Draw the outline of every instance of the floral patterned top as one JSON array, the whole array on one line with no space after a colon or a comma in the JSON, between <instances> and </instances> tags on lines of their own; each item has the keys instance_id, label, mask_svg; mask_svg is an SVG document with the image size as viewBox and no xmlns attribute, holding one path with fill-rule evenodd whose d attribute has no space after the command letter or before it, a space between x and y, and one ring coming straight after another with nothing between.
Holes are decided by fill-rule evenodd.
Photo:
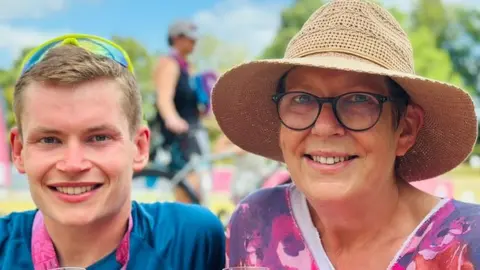
<instances>
[{"instance_id":1,"label":"floral patterned top","mask_svg":"<svg viewBox=\"0 0 480 270\"><path fill-rule=\"evenodd\" d=\"M292 184L268 189L262 189L252 194L239 204L232 217L226 232L227 240L226 253L227 267L240 266L261 266L276 270L334 270L321 244L320 236L314 227L308 212L308 207L304 196ZM480 268L480 206L449 199L442 199L438 204L425 218L408 238L389 265L389 270L472 269Z\"/></svg>"}]
</instances>

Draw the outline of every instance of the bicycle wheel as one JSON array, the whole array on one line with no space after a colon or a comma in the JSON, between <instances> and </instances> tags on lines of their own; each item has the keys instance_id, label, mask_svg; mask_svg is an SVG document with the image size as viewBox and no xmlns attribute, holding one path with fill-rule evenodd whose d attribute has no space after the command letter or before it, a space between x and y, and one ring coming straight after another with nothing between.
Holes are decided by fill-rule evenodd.
<instances>
[{"instance_id":1,"label":"bicycle wheel","mask_svg":"<svg viewBox=\"0 0 480 270\"><path fill-rule=\"evenodd\" d=\"M133 174L133 180L145 177L149 177L168 182L171 184L171 181L175 174L160 168L151 168L147 167L147 168ZM200 200L198 196L197 196L195 192L186 181L181 181L176 184L176 186L186 193L190 200L194 204L200 204Z\"/></svg>"},{"instance_id":2,"label":"bicycle wheel","mask_svg":"<svg viewBox=\"0 0 480 270\"><path fill-rule=\"evenodd\" d=\"M174 175L174 174L164 169L158 168L147 167L142 170L138 172L134 172L133 176L134 180L135 178L144 177L149 177L164 178L171 179Z\"/></svg>"}]
</instances>

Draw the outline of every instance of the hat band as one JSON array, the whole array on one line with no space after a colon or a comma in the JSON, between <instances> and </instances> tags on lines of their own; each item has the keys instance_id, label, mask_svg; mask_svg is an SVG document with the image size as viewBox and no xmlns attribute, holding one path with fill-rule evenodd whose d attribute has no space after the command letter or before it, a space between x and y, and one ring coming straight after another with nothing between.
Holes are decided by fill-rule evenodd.
<instances>
[{"instance_id":1,"label":"hat band","mask_svg":"<svg viewBox=\"0 0 480 270\"><path fill-rule=\"evenodd\" d=\"M354 60L385 69L404 73L408 73L413 75L416 73L412 70L400 70L381 61L377 58L372 57L363 55L361 55L357 52L345 50L334 50L330 49L326 50L318 50L313 51L305 51L299 54L294 55L290 55L284 59L293 58L318 57L322 57L329 56L345 58L349 59Z\"/></svg>"}]
</instances>

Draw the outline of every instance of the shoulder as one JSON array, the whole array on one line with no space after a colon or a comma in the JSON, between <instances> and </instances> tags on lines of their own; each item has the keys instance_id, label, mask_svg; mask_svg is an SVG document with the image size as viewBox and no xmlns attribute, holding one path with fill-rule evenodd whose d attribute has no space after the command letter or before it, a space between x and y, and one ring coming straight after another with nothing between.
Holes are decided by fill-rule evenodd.
<instances>
[{"instance_id":1,"label":"shoulder","mask_svg":"<svg viewBox=\"0 0 480 270\"><path fill-rule=\"evenodd\" d=\"M258 233L262 234L268 234L267 231L271 229L274 222L280 217L287 217L291 216L291 209L289 200L291 188L291 185L284 185L271 188L267 188L259 190L251 194L241 201L231 216L227 229L227 235L228 241L237 242L246 235Z\"/></svg>"},{"instance_id":2,"label":"shoulder","mask_svg":"<svg viewBox=\"0 0 480 270\"><path fill-rule=\"evenodd\" d=\"M444 237L448 235L456 238L479 247L480 249L480 205L453 200L449 200L437 210L435 214L425 224L418 232L429 235L437 235L437 237ZM427 238L429 239L433 241L433 238Z\"/></svg>"},{"instance_id":3,"label":"shoulder","mask_svg":"<svg viewBox=\"0 0 480 270\"><path fill-rule=\"evenodd\" d=\"M137 215L136 219L142 223L148 222L150 228L162 228L162 230L169 230L178 234L187 235L191 237L211 237L214 239L220 238L220 241L223 237L223 226L218 217L209 210L203 207L195 205L190 205L178 203L160 203L142 204L134 202L132 211Z\"/></svg>"},{"instance_id":4,"label":"shoulder","mask_svg":"<svg viewBox=\"0 0 480 270\"><path fill-rule=\"evenodd\" d=\"M415 237L422 240L414 246L415 250L426 250L422 253L431 254L438 258L440 261L442 257L455 258L459 261L463 261L463 264L469 265L480 266L480 257L477 251L480 250L480 205L453 200L447 200L417 231ZM461 266L454 266L457 268ZM454 261L449 259L450 262Z\"/></svg>"},{"instance_id":5,"label":"shoulder","mask_svg":"<svg viewBox=\"0 0 480 270\"><path fill-rule=\"evenodd\" d=\"M232 215L226 231L226 258L230 265L241 265L246 263L248 251L255 249L258 253L262 254L267 251L270 242L273 236L278 234L274 230L278 228L286 232L290 231L296 226L292 226L293 218L291 215L290 196L293 189L292 185L288 184L269 188L261 189L249 195L239 203L236 209Z\"/></svg>"},{"instance_id":6,"label":"shoulder","mask_svg":"<svg viewBox=\"0 0 480 270\"><path fill-rule=\"evenodd\" d=\"M240 202L232 215L230 223L239 222L244 219L255 218L267 218L271 215L275 215L285 213L289 213L289 196L291 189L291 185L282 185L276 187L257 190L246 197Z\"/></svg>"},{"instance_id":7,"label":"shoulder","mask_svg":"<svg viewBox=\"0 0 480 270\"><path fill-rule=\"evenodd\" d=\"M30 249L31 233L34 218L36 211L28 211L24 212L12 213L4 217L0 218L0 270L2 265L7 265L14 266L26 269L31 267Z\"/></svg>"},{"instance_id":8,"label":"shoulder","mask_svg":"<svg viewBox=\"0 0 480 270\"><path fill-rule=\"evenodd\" d=\"M15 212L1 218L0 219L0 243L8 238L28 237L31 235L31 229L36 211L27 211L23 212Z\"/></svg>"},{"instance_id":9,"label":"shoulder","mask_svg":"<svg viewBox=\"0 0 480 270\"><path fill-rule=\"evenodd\" d=\"M277 202L282 201L286 201L287 197L291 190L291 184L287 184L285 185L281 185L269 188L260 189L252 193L243 199L240 204L244 203L251 204L256 203Z\"/></svg>"},{"instance_id":10,"label":"shoulder","mask_svg":"<svg viewBox=\"0 0 480 270\"><path fill-rule=\"evenodd\" d=\"M204 232L221 231L223 234L223 226L217 216L213 214L210 210L204 207L198 205L175 203L167 203L163 205L173 220L179 225L187 227L194 226L195 228L194 230L198 232Z\"/></svg>"},{"instance_id":11,"label":"shoulder","mask_svg":"<svg viewBox=\"0 0 480 270\"><path fill-rule=\"evenodd\" d=\"M157 69L161 69L163 70L165 69L170 70L179 69L179 65L175 58L174 58L170 56L167 55L159 57L157 64Z\"/></svg>"},{"instance_id":12,"label":"shoulder","mask_svg":"<svg viewBox=\"0 0 480 270\"><path fill-rule=\"evenodd\" d=\"M189 269L197 269L201 270L212 269L223 269L224 263L225 241L225 237L223 225L217 217L209 210L200 206L177 203L163 203L141 204L134 202L132 211L137 218L134 218L134 233L152 248L156 254L158 254L172 265L176 265L176 269L182 268L178 265L188 265Z\"/></svg>"},{"instance_id":13,"label":"shoulder","mask_svg":"<svg viewBox=\"0 0 480 270\"><path fill-rule=\"evenodd\" d=\"M469 203L456 200L451 200L450 203L453 204L454 207L458 214L469 216L480 216L480 204L473 203Z\"/></svg>"},{"instance_id":14,"label":"shoulder","mask_svg":"<svg viewBox=\"0 0 480 270\"><path fill-rule=\"evenodd\" d=\"M210 210L204 207L198 205L170 202L148 203L143 203L133 202L133 211L137 212L141 212L143 214L154 217L157 220L164 218L167 218L172 221L177 223L211 225L218 225L219 220Z\"/></svg>"},{"instance_id":15,"label":"shoulder","mask_svg":"<svg viewBox=\"0 0 480 270\"><path fill-rule=\"evenodd\" d=\"M441 207L436 215L439 219L443 219L445 223L454 223L460 221L469 223L476 224L475 229L480 232L480 204L470 203L464 202L452 199L445 203L444 207Z\"/></svg>"},{"instance_id":16,"label":"shoulder","mask_svg":"<svg viewBox=\"0 0 480 270\"><path fill-rule=\"evenodd\" d=\"M468 203L455 200L450 200L452 201L448 202L452 206L445 208L451 208L449 217L445 221L450 224L461 224L464 229L464 233L468 233L472 235L478 241L480 241L480 205L472 203ZM480 242L478 243L480 246Z\"/></svg>"}]
</instances>

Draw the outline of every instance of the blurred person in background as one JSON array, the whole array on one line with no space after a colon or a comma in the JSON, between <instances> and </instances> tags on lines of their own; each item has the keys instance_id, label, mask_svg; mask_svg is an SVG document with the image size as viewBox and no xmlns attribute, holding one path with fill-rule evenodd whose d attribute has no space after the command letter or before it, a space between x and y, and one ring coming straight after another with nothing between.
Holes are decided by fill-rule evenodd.
<instances>
[{"instance_id":1,"label":"blurred person in background","mask_svg":"<svg viewBox=\"0 0 480 270\"><path fill-rule=\"evenodd\" d=\"M148 162L150 131L142 122L142 101L129 57L122 48L108 40L90 35L71 34L50 40L34 49L25 59L14 91L14 112L18 126L11 131L12 159L19 172L27 175L32 198L38 210L10 214L0 219L0 269L52 269L58 267L81 267L91 269L151 269L218 270L223 268L225 239L222 223L208 210L199 206L176 203L160 203L144 204L131 201L133 171L142 170Z\"/></svg>"},{"instance_id":2,"label":"blurred person in background","mask_svg":"<svg viewBox=\"0 0 480 270\"><path fill-rule=\"evenodd\" d=\"M407 34L387 10L375 3L363 0L333 0L316 10L289 43L282 59L257 60L240 65L226 72L215 85L212 97L213 110L218 124L229 139L244 150L272 159L285 162L294 184L260 190L248 196L234 212L227 228L227 261L229 266L262 266L271 269L319 269L323 270L364 269L426 270L439 269L480 269L480 206L446 198L437 197L415 188L410 182L435 178L455 168L469 156L477 138L477 123L472 100L468 93L456 86L416 75L412 46Z\"/></svg>"},{"instance_id":3,"label":"blurred person in background","mask_svg":"<svg viewBox=\"0 0 480 270\"><path fill-rule=\"evenodd\" d=\"M180 171L190 159L193 154L202 155L209 152L210 145L207 132L201 122L201 114L199 108L199 102L196 92L192 87L191 80L191 72L188 57L194 50L197 39L197 27L190 21L178 21L169 26L167 40L171 50L170 54L160 57L155 70L154 78L157 94L157 104L158 113L156 119L159 123L160 131L163 137L163 147L169 150L171 158L167 168L174 173ZM186 177L189 184L198 196L202 197L202 187L200 175L192 173ZM175 197L177 201L191 203L189 196L183 189L175 188Z\"/></svg>"}]
</instances>

